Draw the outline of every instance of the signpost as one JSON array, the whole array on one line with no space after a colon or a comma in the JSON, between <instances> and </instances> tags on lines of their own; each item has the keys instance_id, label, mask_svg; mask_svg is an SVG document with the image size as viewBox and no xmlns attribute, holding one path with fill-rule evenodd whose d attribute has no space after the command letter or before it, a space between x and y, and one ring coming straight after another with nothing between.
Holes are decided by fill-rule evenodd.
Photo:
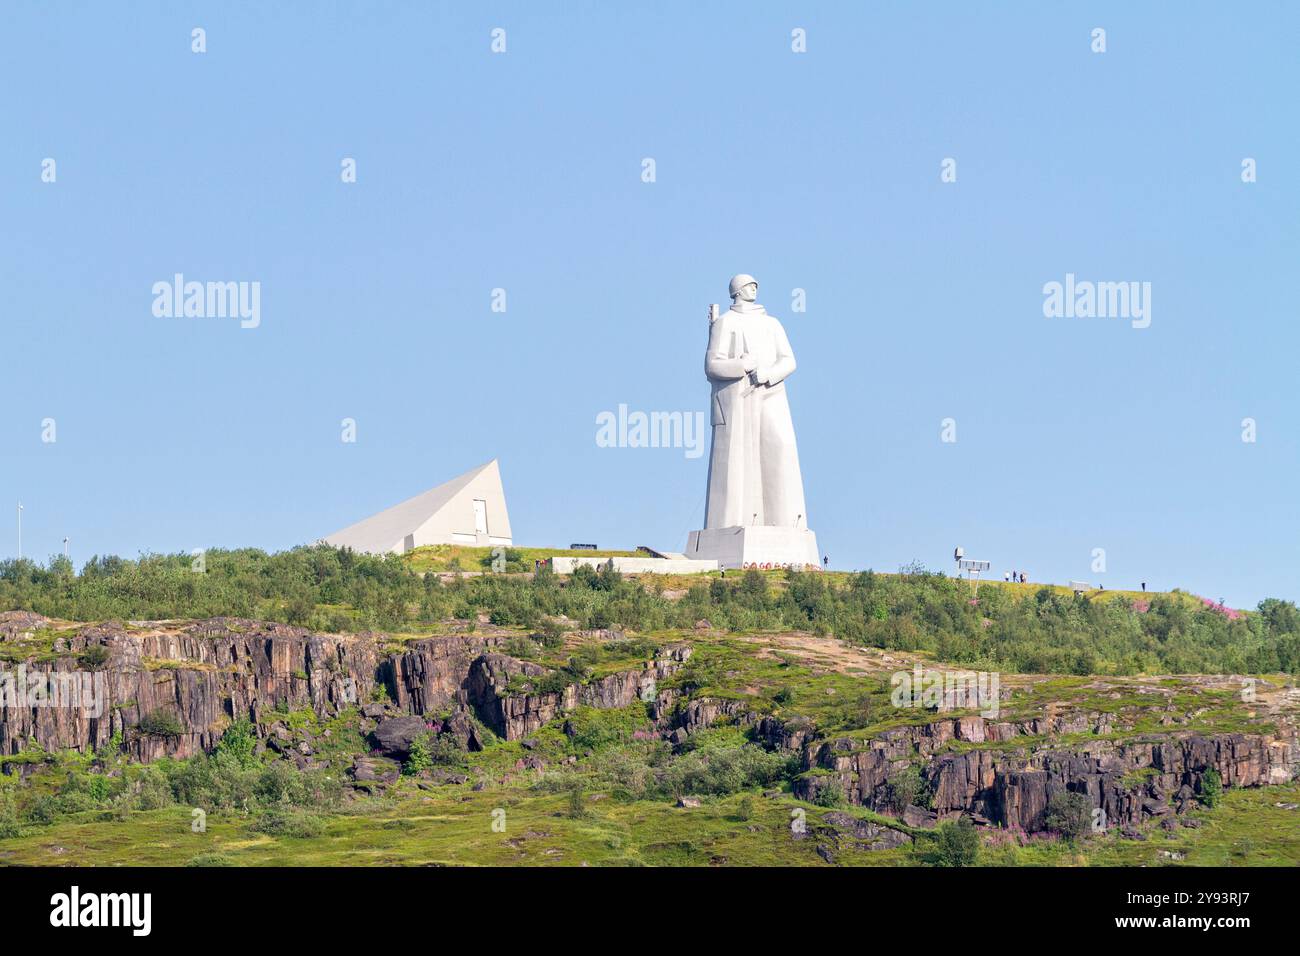
<instances>
[{"instance_id":1,"label":"signpost","mask_svg":"<svg viewBox=\"0 0 1300 956\"><path fill-rule=\"evenodd\" d=\"M971 582L973 593L977 588L977 583L980 572L987 571L991 566L991 561L985 560L969 559L964 557L964 548L958 547L953 550L959 576L966 571Z\"/></svg>"}]
</instances>

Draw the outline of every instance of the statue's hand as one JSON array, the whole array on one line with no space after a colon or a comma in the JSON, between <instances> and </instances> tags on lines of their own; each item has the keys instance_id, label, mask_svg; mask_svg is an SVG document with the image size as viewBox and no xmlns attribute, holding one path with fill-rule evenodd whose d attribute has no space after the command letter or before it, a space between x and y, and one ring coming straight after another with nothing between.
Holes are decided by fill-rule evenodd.
<instances>
[{"instance_id":1,"label":"statue's hand","mask_svg":"<svg viewBox=\"0 0 1300 956\"><path fill-rule=\"evenodd\" d=\"M743 371L747 374L754 372L757 367L757 362L748 352L741 357Z\"/></svg>"}]
</instances>

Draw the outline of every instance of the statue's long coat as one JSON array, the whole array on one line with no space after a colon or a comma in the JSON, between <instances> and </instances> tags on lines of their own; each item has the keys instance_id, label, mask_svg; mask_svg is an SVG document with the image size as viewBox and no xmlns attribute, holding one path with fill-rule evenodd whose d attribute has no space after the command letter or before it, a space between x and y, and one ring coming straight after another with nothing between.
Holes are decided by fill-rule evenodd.
<instances>
[{"instance_id":1,"label":"statue's long coat","mask_svg":"<svg viewBox=\"0 0 1300 956\"><path fill-rule=\"evenodd\" d=\"M794 432L784 381L796 368L795 359L781 323L757 304L745 303L722 314L712 323L705 362L706 375L711 383L712 440L705 521L705 529L755 525L807 528L806 511ZM758 362L755 374L745 374L742 359L747 352ZM770 384L755 384L761 376Z\"/></svg>"}]
</instances>

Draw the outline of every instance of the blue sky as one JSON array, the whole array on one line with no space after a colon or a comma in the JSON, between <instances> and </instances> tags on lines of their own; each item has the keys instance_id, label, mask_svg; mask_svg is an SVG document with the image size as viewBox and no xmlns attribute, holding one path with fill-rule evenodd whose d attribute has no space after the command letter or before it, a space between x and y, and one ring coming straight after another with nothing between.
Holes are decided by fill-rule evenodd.
<instances>
[{"instance_id":1,"label":"blue sky","mask_svg":"<svg viewBox=\"0 0 1300 956\"><path fill-rule=\"evenodd\" d=\"M15 502L24 502L24 552L44 559L70 535L72 558L252 545L274 550L309 541L498 456L519 544L681 547L702 521L707 454L596 446L596 415L608 409L705 410L705 310L740 270L760 279L760 301L783 320L800 365L789 385L812 526L833 567L892 570L915 559L947 569L953 546L1042 580L1185 589L1247 607L1268 595L1300 599L1300 429L1296 272L1300 210L1295 5L1097 4L252 4L12 2L0 18L4 142L0 146L0 345L7 387L0 424L0 554L16 551ZM193 280L261 282L261 324L154 317L152 286L178 272ZM1044 317L1042 286L1065 278L1152 283L1152 323ZM957 159L957 183L939 182L943 158ZM506 29L507 53L489 51L492 28ZM207 30L207 53L191 53L192 28ZM357 183L339 181L344 157L357 160ZM807 30L807 53L791 52L791 29ZM1258 182L1241 182L1242 158L1257 160ZM1107 52L1091 52L1092 28L1106 28ZM345 417L357 420L357 443L339 441ZM490 311L492 289L507 290L507 312ZM792 289L806 289L807 312L791 313ZM957 419L957 442L939 440L946 417ZM1257 442L1241 441L1244 417L1257 420ZM44 158L56 159L57 182L40 181ZM1106 573L1092 572L1093 548L1106 549ZM656 182L641 181L643 158L656 160ZM42 442L43 419L56 420L57 442Z\"/></svg>"}]
</instances>

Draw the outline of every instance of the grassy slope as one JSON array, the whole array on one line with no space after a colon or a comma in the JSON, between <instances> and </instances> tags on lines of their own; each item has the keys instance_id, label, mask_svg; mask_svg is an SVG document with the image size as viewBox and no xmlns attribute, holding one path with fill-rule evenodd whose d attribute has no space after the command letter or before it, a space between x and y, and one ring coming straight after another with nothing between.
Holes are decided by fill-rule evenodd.
<instances>
[{"instance_id":1,"label":"grassy slope","mask_svg":"<svg viewBox=\"0 0 1300 956\"><path fill-rule=\"evenodd\" d=\"M751 817L742 820L740 794L687 810L652 802L619 803L608 797L587 800L587 817L571 819L566 797L507 790L472 793L466 785L421 792L408 783L393 801L374 801L364 812L331 817L322 836L308 838L273 837L247 830L247 819L233 814L210 814L206 833L192 833L189 810L181 808L133 813L128 821L99 821L94 813L41 830L38 835L0 842L0 860L13 865L183 865L199 854L219 853L237 865L684 865L751 865L824 866L814 835L798 841L790 831L791 811L800 807L814 828L828 811L781 796L750 795ZM981 861L987 865L1300 865L1300 811L1277 808L1275 803L1300 801L1300 783L1280 787L1227 791L1218 810L1200 812L1202 828L1153 833L1147 841L1129 841L1113 835L1089 838L1079 849L1047 838L1023 847L987 846ZM838 850L837 864L887 866L916 864L915 854L906 848L882 851ZM505 809L506 832L493 832L493 810ZM1181 861L1165 853L1186 855Z\"/></svg>"}]
</instances>

